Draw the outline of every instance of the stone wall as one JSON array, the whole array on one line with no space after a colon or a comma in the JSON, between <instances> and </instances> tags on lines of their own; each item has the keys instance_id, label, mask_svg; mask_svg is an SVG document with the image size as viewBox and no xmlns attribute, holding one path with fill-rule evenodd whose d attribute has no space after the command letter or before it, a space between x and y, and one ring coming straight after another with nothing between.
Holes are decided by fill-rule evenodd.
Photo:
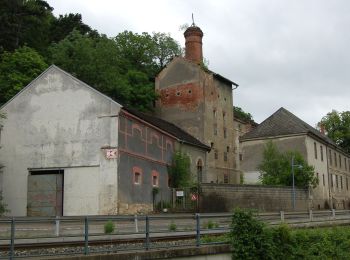
<instances>
[{"instance_id":1,"label":"stone wall","mask_svg":"<svg viewBox=\"0 0 350 260\"><path fill-rule=\"evenodd\" d=\"M222 184L219 185L215 184L201 184L202 192L200 203L200 210L203 212L230 212L236 207L257 209L260 211L293 211L292 202L293 195L291 187L266 186L258 185L244 185ZM301 189L297 188L296 191L296 211L305 211L309 209L309 194L308 190Z\"/></svg>"}]
</instances>

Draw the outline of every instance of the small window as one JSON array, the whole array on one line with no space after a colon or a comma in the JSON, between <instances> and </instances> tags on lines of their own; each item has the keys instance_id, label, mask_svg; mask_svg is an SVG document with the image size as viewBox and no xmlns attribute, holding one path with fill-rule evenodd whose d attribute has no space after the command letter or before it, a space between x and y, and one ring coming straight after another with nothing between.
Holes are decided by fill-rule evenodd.
<instances>
[{"instance_id":1,"label":"small window","mask_svg":"<svg viewBox=\"0 0 350 260\"><path fill-rule=\"evenodd\" d=\"M347 171L347 161L345 157L344 158L344 163L345 171Z\"/></svg>"},{"instance_id":2,"label":"small window","mask_svg":"<svg viewBox=\"0 0 350 260\"><path fill-rule=\"evenodd\" d=\"M349 187L348 184L348 177L346 177L346 185L347 191Z\"/></svg>"},{"instance_id":3,"label":"small window","mask_svg":"<svg viewBox=\"0 0 350 260\"><path fill-rule=\"evenodd\" d=\"M217 130L217 124L214 124L213 129L214 127L213 132L214 130L214 135L217 135L218 131Z\"/></svg>"},{"instance_id":4,"label":"small window","mask_svg":"<svg viewBox=\"0 0 350 260\"><path fill-rule=\"evenodd\" d=\"M342 164L341 155L339 153L339 168L343 167L342 166Z\"/></svg>"},{"instance_id":5,"label":"small window","mask_svg":"<svg viewBox=\"0 0 350 260\"><path fill-rule=\"evenodd\" d=\"M230 147L228 145L226 151L229 152L230 151Z\"/></svg>"},{"instance_id":6,"label":"small window","mask_svg":"<svg viewBox=\"0 0 350 260\"><path fill-rule=\"evenodd\" d=\"M343 179L341 175L340 178L340 188L343 189Z\"/></svg>"},{"instance_id":7,"label":"small window","mask_svg":"<svg viewBox=\"0 0 350 260\"><path fill-rule=\"evenodd\" d=\"M217 159L218 159L218 151L216 149L214 152L214 158Z\"/></svg>"},{"instance_id":8,"label":"small window","mask_svg":"<svg viewBox=\"0 0 350 260\"><path fill-rule=\"evenodd\" d=\"M334 157L335 167L337 167L337 161L336 152L334 152Z\"/></svg>"},{"instance_id":9,"label":"small window","mask_svg":"<svg viewBox=\"0 0 350 260\"><path fill-rule=\"evenodd\" d=\"M331 166L332 164L332 154L330 149L329 151L329 162Z\"/></svg>"},{"instance_id":10,"label":"small window","mask_svg":"<svg viewBox=\"0 0 350 260\"><path fill-rule=\"evenodd\" d=\"M317 145L315 141L314 143L314 154L316 160L317 158Z\"/></svg>"},{"instance_id":11,"label":"small window","mask_svg":"<svg viewBox=\"0 0 350 260\"><path fill-rule=\"evenodd\" d=\"M336 181L336 187L339 188L338 179L338 175L335 175Z\"/></svg>"},{"instance_id":12,"label":"small window","mask_svg":"<svg viewBox=\"0 0 350 260\"><path fill-rule=\"evenodd\" d=\"M153 170L152 173L152 186L154 187L158 187L159 185L159 174L158 172Z\"/></svg>"},{"instance_id":13,"label":"small window","mask_svg":"<svg viewBox=\"0 0 350 260\"><path fill-rule=\"evenodd\" d=\"M332 174L330 175L331 179L331 187L335 186L334 185L333 179L333 175Z\"/></svg>"},{"instance_id":14,"label":"small window","mask_svg":"<svg viewBox=\"0 0 350 260\"><path fill-rule=\"evenodd\" d=\"M229 182L228 174L224 174L224 183L226 184L230 183Z\"/></svg>"},{"instance_id":15,"label":"small window","mask_svg":"<svg viewBox=\"0 0 350 260\"><path fill-rule=\"evenodd\" d=\"M214 146L214 142L211 142L210 145L212 149Z\"/></svg>"},{"instance_id":16,"label":"small window","mask_svg":"<svg viewBox=\"0 0 350 260\"><path fill-rule=\"evenodd\" d=\"M227 112L223 111L223 122L225 122L226 118L226 113Z\"/></svg>"},{"instance_id":17,"label":"small window","mask_svg":"<svg viewBox=\"0 0 350 260\"><path fill-rule=\"evenodd\" d=\"M224 161L227 161L228 157L227 156L227 152L224 152Z\"/></svg>"},{"instance_id":18,"label":"small window","mask_svg":"<svg viewBox=\"0 0 350 260\"><path fill-rule=\"evenodd\" d=\"M215 108L213 111L213 117L216 118L217 112Z\"/></svg>"},{"instance_id":19,"label":"small window","mask_svg":"<svg viewBox=\"0 0 350 260\"><path fill-rule=\"evenodd\" d=\"M176 93L176 96L180 96L181 94L180 90L179 92L178 90Z\"/></svg>"},{"instance_id":20,"label":"small window","mask_svg":"<svg viewBox=\"0 0 350 260\"><path fill-rule=\"evenodd\" d=\"M192 92L191 88L190 90L189 88L188 93L191 94Z\"/></svg>"},{"instance_id":21,"label":"small window","mask_svg":"<svg viewBox=\"0 0 350 260\"><path fill-rule=\"evenodd\" d=\"M325 186L325 175L323 174L322 178L323 176L323 186Z\"/></svg>"},{"instance_id":22,"label":"small window","mask_svg":"<svg viewBox=\"0 0 350 260\"><path fill-rule=\"evenodd\" d=\"M242 161L243 159L243 154L239 154L239 160Z\"/></svg>"},{"instance_id":23,"label":"small window","mask_svg":"<svg viewBox=\"0 0 350 260\"><path fill-rule=\"evenodd\" d=\"M319 173L316 173L317 180L319 181Z\"/></svg>"},{"instance_id":24,"label":"small window","mask_svg":"<svg viewBox=\"0 0 350 260\"><path fill-rule=\"evenodd\" d=\"M142 184L142 169L138 167L133 167L133 182L135 185L139 185Z\"/></svg>"},{"instance_id":25,"label":"small window","mask_svg":"<svg viewBox=\"0 0 350 260\"><path fill-rule=\"evenodd\" d=\"M323 161L323 147L324 146L320 145L320 149L321 161Z\"/></svg>"},{"instance_id":26,"label":"small window","mask_svg":"<svg viewBox=\"0 0 350 260\"><path fill-rule=\"evenodd\" d=\"M225 127L223 130L224 138L227 138L227 129Z\"/></svg>"}]
</instances>

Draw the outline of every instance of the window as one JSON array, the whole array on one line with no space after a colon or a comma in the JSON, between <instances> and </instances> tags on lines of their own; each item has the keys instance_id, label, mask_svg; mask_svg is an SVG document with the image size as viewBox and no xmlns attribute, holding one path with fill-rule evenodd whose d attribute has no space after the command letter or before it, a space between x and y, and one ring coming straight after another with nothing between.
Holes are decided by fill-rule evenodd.
<instances>
[{"instance_id":1,"label":"window","mask_svg":"<svg viewBox=\"0 0 350 260\"><path fill-rule=\"evenodd\" d=\"M239 160L242 161L243 159L243 154L239 154Z\"/></svg>"},{"instance_id":2,"label":"window","mask_svg":"<svg viewBox=\"0 0 350 260\"><path fill-rule=\"evenodd\" d=\"M339 188L338 179L338 175L335 175L336 181L336 187Z\"/></svg>"},{"instance_id":3,"label":"window","mask_svg":"<svg viewBox=\"0 0 350 260\"><path fill-rule=\"evenodd\" d=\"M159 174L158 172L153 170L152 173L152 186L154 187L158 187L159 185Z\"/></svg>"},{"instance_id":4,"label":"window","mask_svg":"<svg viewBox=\"0 0 350 260\"><path fill-rule=\"evenodd\" d=\"M317 146L315 141L314 143L314 154L316 160L317 158Z\"/></svg>"},{"instance_id":5,"label":"window","mask_svg":"<svg viewBox=\"0 0 350 260\"><path fill-rule=\"evenodd\" d=\"M213 111L213 117L216 118L217 112L215 108Z\"/></svg>"},{"instance_id":6,"label":"window","mask_svg":"<svg viewBox=\"0 0 350 260\"><path fill-rule=\"evenodd\" d=\"M320 145L320 149L321 161L323 161L323 147L324 146Z\"/></svg>"},{"instance_id":7,"label":"window","mask_svg":"<svg viewBox=\"0 0 350 260\"><path fill-rule=\"evenodd\" d=\"M347 169L347 161L345 157L344 158L344 162L345 172Z\"/></svg>"},{"instance_id":8,"label":"window","mask_svg":"<svg viewBox=\"0 0 350 260\"><path fill-rule=\"evenodd\" d=\"M228 174L224 174L224 183L226 184L230 183L229 182Z\"/></svg>"},{"instance_id":9,"label":"window","mask_svg":"<svg viewBox=\"0 0 350 260\"><path fill-rule=\"evenodd\" d=\"M227 161L227 152L224 152L224 161Z\"/></svg>"},{"instance_id":10,"label":"window","mask_svg":"<svg viewBox=\"0 0 350 260\"><path fill-rule=\"evenodd\" d=\"M341 169L342 165L341 155L339 153L339 166Z\"/></svg>"},{"instance_id":11,"label":"window","mask_svg":"<svg viewBox=\"0 0 350 260\"><path fill-rule=\"evenodd\" d=\"M214 127L213 131L214 129L214 135L217 135L217 123L216 125L215 123L213 129Z\"/></svg>"},{"instance_id":12,"label":"window","mask_svg":"<svg viewBox=\"0 0 350 260\"><path fill-rule=\"evenodd\" d=\"M133 183L136 185L140 185L142 182L142 169L138 167L133 167Z\"/></svg>"},{"instance_id":13,"label":"window","mask_svg":"<svg viewBox=\"0 0 350 260\"><path fill-rule=\"evenodd\" d=\"M197 164L197 181L200 183L202 180L202 174L203 168L203 164L201 159L198 159Z\"/></svg>"},{"instance_id":14,"label":"window","mask_svg":"<svg viewBox=\"0 0 350 260\"><path fill-rule=\"evenodd\" d=\"M230 147L228 145L226 151L229 152L230 151Z\"/></svg>"},{"instance_id":15,"label":"window","mask_svg":"<svg viewBox=\"0 0 350 260\"><path fill-rule=\"evenodd\" d=\"M223 112L223 121L225 124L226 118L226 112Z\"/></svg>"},{"instance_id":16,"label":"window","mask_svg":"<svg viewBox=\"0 0 350 260\"><path fill-rule=\"evenodd\" d=\"M211 142L210 145L212 149L214 146L214 142Z\"/></svg>"},{"instance_id":17,"label":"window","mask_svg":"<svg viewBox=\"0 0 350 260\"><path fill-rule=\"evenodd\" d=\"M329 162L331 166L332 164L332 157L331 150L329 150Z\"/></svg>"},{"instance_id":18,"label":"window","mask_svg":"<svg viewBox=\"0 0 350 260\"><path fill-rule=\"evenodd\" d=\"M335 167L337 167L337 161L336 152L334 152L334 159Z\"/></svg>"},{"instance_id":19,"label":"window","mask_svg":"<svg viewBox=\"0 0 350 260\"><path fill-rule=\"evenodd\" d=\"M343 188L343 179L341 175L340 177L340 186L342 190Z\"/></svg>"},{"instance_id":20,"label":"window","mask_svg":"<svg viewBox=\"0 0 350 260\"><path fill-rule=\"evenodd\" d=\"M334 185L333 179L333 175L332 174L330 175L331 179L331 187L335 186Z\"/></svg>"},{"instance_id":21,"label":"window","mask_svg":"<svg viewBox=\"0 0 350 260\"><path fill-rule=\"evenodd\" d=\"M319 181L319 173L316 173L317 180Z\"/></svg>"},{"instance_id":22,"label":"window","mask_svg":"<svg viewBox=\"0 0 350 260\"><path fill-rule=\"evenodd\" d=\"M348 191L348 178L346 176L346 187Z\"/></svg>"},{"instance_id":23,"label":"window","mask_svg":"<svg viewBox=\"0 0 350 260\"><path fill-rule=\"evenodd\" d=\"M225 138L227 138L227 132L226 128L223 129L224 137Z\"/></svg>"},{"instance_id":24,"label":"window","mask_svg":"<svg viewBox=\"0 0 350 260\"><path fill-rule=\"evenodd\" d=\"M218 151L216 149L214 152L214 158L217 159L218 159Z\"/></svg>"},{"instance_id":25,"label":"window","mask_svg":"<svg viewBox=\"0 0 350 260\"><path fill-rule=\"evenodd\" d=\"M323 173L323 186L325 186L325 177Z\"/></svg>"}]
</instances>

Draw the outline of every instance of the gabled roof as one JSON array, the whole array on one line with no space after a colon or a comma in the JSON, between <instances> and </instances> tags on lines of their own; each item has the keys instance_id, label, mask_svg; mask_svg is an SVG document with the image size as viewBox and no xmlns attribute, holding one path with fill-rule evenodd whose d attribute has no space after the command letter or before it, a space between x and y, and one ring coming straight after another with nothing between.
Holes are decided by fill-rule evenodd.
<instances>
[{"instance_id":1,"label":"gabled roof","mask_svg":"<svg viewBox=\"0 0 350 260\"><path fill-rule=\"evenodd\" d=\"M33 80L26 86L14 96L4 104L1 106L0 107L1 110L4 107L19 95L23 92L30 88L33 84L42 78L47 74L55 70L60 72L71 78L71 79L80 83L85 87L91 90L97 94L102 96L108 100L118 105L119 106L121 106L121 104L120 104L111 98L105 95L94 88L90 86L84 82L75 77L67 72L60 68L55 65L51 65L38 76Z\"/></svg>"},{"instance_id":2,"label":"gabled roof","mask_svg":"<svg viewBox=\"0 0 350 260\"><path fill-rule=\"evenodd\" d=\"M166 132L175 137L181 142L191 145L199 147L208 151L212 150L211 149L210 147L204 144L194 137L175 125L169 122L151 115L134 110L134 109L123 107L123 110L125 110L131 114L137 117Z\"/></svg>"},{"instance_id":3,"label":"gabled roof","mask_svg":"<svg viewBox=\"0 0 350 260\"><path fill-rule=\"evenodd\" d=\"M247 133L241 137L241 141L255 139L260 139L268 137L284 136L289 135L306 134L310 134L318 138L331 145L336 146L336 144L329 138L287 110L282 107L261 123L253 130Z\"/></svg>"}]
</instances>

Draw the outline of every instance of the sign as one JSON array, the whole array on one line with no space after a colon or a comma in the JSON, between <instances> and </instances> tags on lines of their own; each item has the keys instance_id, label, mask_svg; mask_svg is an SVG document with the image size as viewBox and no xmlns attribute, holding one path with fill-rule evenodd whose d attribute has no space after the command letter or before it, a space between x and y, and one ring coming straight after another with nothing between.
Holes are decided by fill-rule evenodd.
<instances>
[{"instance_id":1,"label":"sign","mask_svg":"<svg viewBox=\"0 0 350 260\"><path fill-rule=\"evenodd\" d=\"M117 149L106 149L106 158L109 159L117 159Z\"/></svg>"},{"instance_id":2,"label":"sign","mask_svg":"<svg viewBox=\"0 0 350 260\"><path fill-rule=\"evenodd\" d=\"M183 197L184 195L184 191L183 190L180 190L176 191L176 196L179 197Z\"/></svg>"},{"instance_id":3,"label":"sign","mask_svg":"<svg viewBox=\"0 0 350 260\"><path fill-rule=\"evenodd\" d=\"M198 195L196 194L191 194L191 200L194 201L198 200Z\"/></svg>"}]
</instances>

